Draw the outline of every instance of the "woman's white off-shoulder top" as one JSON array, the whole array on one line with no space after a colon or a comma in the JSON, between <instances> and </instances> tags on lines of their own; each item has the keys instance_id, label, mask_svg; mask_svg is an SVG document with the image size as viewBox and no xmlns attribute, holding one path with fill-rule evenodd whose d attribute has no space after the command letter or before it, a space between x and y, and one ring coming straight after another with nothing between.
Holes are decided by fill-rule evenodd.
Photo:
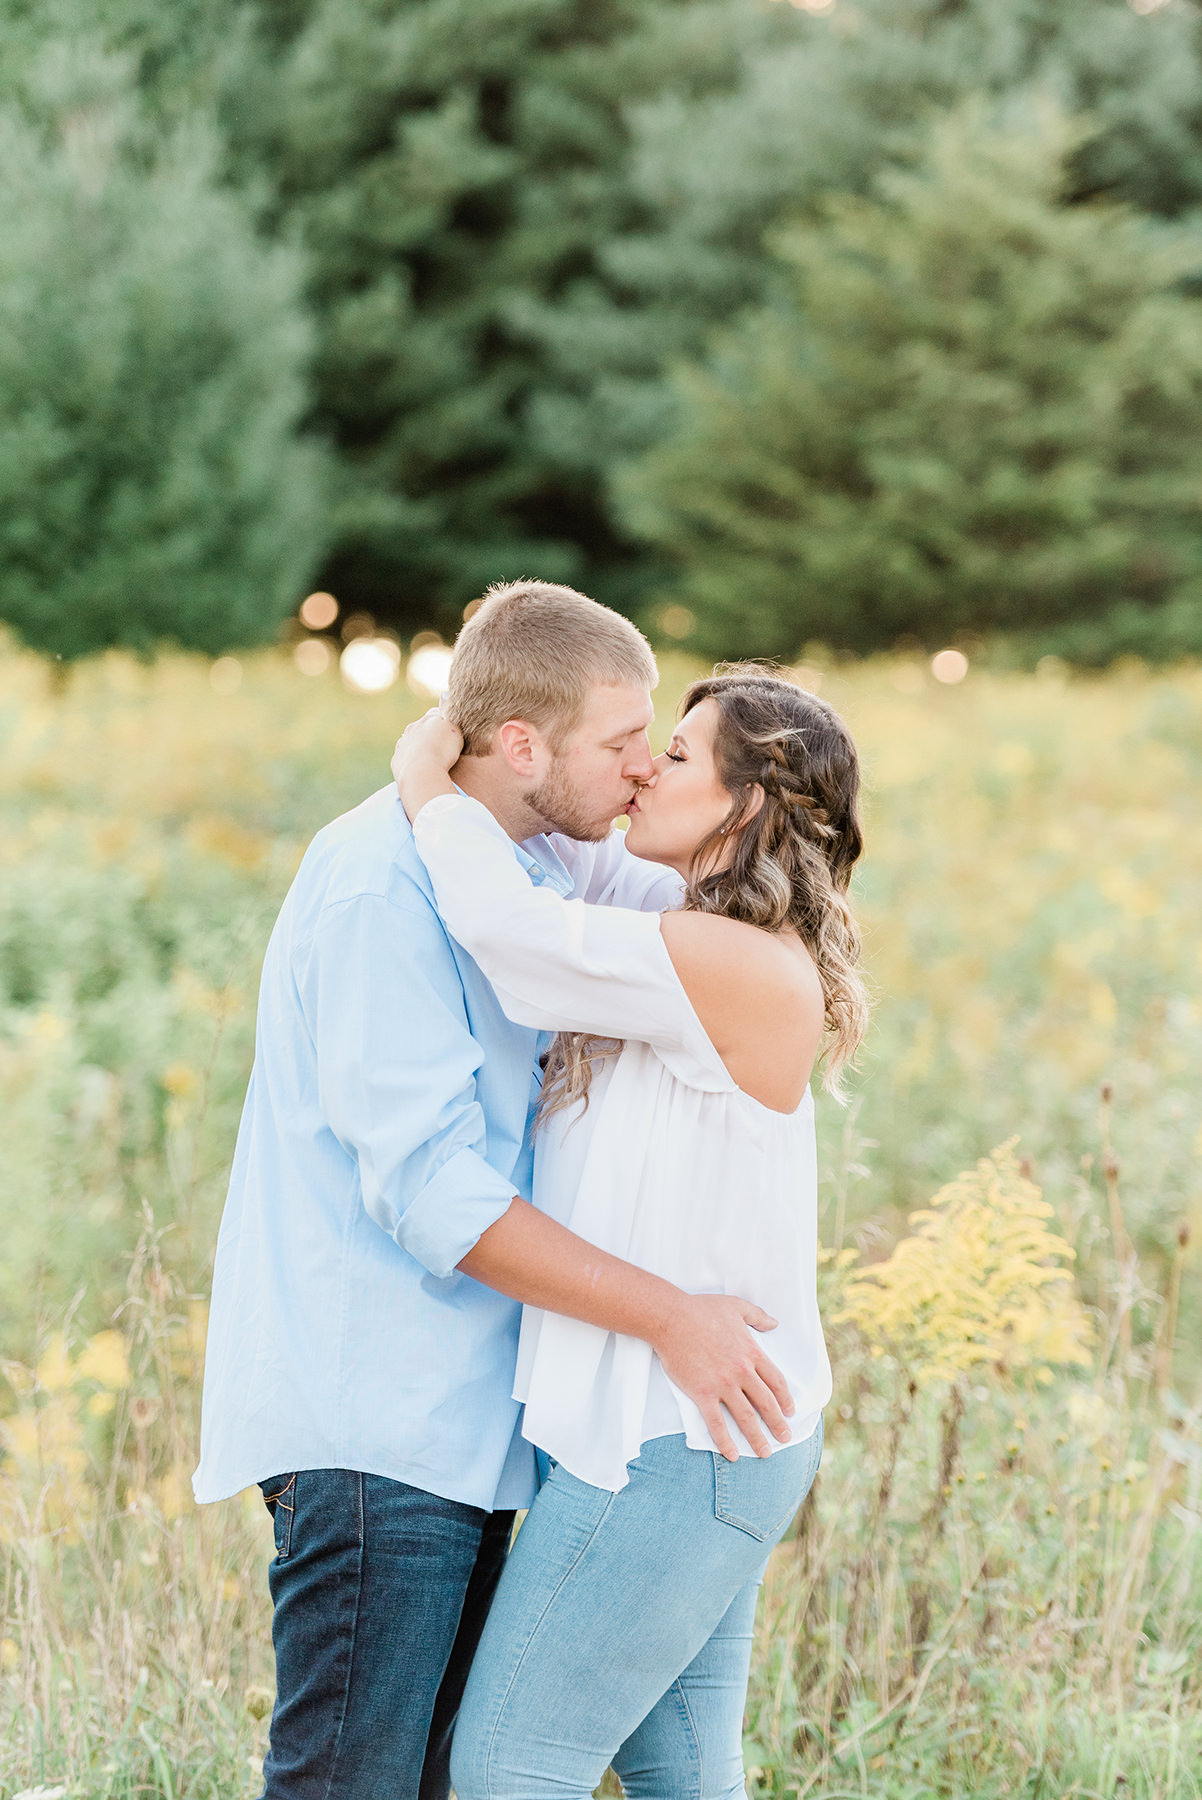
<instances>
[{"instance_id":1,"label":"woman's white off-shoulder top","mask_svg":"<svg viewBox=\"0 0 1202 1800\"><path fill-rule=\"evenodd\" d=\"M831 1374L817 1309L816 1157L811 1093L792 1114L775 1113L736 1087L682 988L663 941L658 914L591 905L533 886L502 829L478 801L450 794L425 805L413 829L445 925L488 977L507 1016L525 1026L591 1032L625 1041L620 1053L595 1066L589 1103L554 1113L536 1136L534 1203L586 1240L693 1293L731 1293L756 1302L780 1322L763 1340L794 1397L793 1442L809 1437L831 1392ZM691 1448L715 1449L698 1408L668 1378L646 1342L527 1306L523 1318L514 1396L525 1402L524 1435L583 1481L616 1491L627 1484L627 1465L649 1438L683 1431ZM733 1429L739 1453L750 1453L740 1431Z\"/></svg>"}]
</instances>

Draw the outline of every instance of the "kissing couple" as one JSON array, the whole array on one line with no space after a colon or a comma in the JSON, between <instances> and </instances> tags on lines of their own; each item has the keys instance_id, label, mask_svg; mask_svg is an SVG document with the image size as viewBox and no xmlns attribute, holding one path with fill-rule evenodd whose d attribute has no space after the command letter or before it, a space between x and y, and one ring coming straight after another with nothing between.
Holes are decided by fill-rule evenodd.
<instances>
[{"instance_id":1,"label":"kissing couple","mask_svg":"<svg viewBox=\"0 0 1202 1800\"><path fill-rule=\"evenodd\" d=\"M458 637L443 709L410 726L396 747L391 784L317 833L287 896L265 953L253 1066L216 1254L195 1497L212 1502L258 1483L275 1523L271 1584L277 1693L264 1769L265 1800L448 1800L586 1800L611 1766L630 1797L714 1800L743 1795L742 1726L758 1587L768 1558L815 1479L831 1378L816 1302L816 1173L811 1071L821 1057L830 1088L864 1032L866 1005L846 888L861 847L856 749L833 709L772 670L737 666L691 685L667 751L651 757L653 653L629 621L569 588L530 580L491 589Z\"/></svg>"}]
</instances>

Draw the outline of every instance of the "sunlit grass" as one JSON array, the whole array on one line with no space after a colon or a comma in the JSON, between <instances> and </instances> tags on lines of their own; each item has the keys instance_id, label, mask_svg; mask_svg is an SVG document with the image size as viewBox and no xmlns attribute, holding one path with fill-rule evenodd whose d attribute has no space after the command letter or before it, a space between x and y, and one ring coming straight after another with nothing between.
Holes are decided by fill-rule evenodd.
<instances>
[{"instance_id":1,"label":"sunlit grass","mask_svg":"<svg viewBox=\"0 0 1202 1800\"><path fill-rule=\"evenodd\" d=\"M758 1792L774 1795L1196 1795L1200 1789L1199 1300L1189 1239L1202 1225L1202 955L1202 673L1125 670L1093 680L971 672L960 686L940 686L920 663L897 660L822 670L822 689L852 720L867 769L869 846L859 890L879 1014L850 1110L822 1106L826 1308L838 1381L818 1490L767 1582L747 1729ZM207 1272L251 1049L257 964L276 908L310 832L384 782L393 737L423 703L399 688L377 697L347 694L334 672L308 679L277 652L243 660L240 686L215 693L205 662L179 657L148 668L117 658L77 670L62 692L30 658L0 653L0 1226L0 1354L9 1359L0 1393L0 1800L44 1784L81 1796L253 1794L270 1696L265 1514L256 1496L198 1512L190 1502ZM1011 1138L1019 1145L996 1182L961 1184L925 1224L906 1215ZM660 693L660 735L691 666L670 659Z\"/></svg>"}]
</instances>

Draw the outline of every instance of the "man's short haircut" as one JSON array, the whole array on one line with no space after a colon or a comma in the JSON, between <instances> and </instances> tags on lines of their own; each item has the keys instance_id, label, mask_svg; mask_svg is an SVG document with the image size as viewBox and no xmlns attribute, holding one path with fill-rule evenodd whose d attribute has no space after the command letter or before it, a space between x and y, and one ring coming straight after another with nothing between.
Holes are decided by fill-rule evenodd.
<instances>
[{"instance_id":1,"label":"man's short haircut","mask_svg":"<svg viewBox=\"0 0 1202 1800\"><path fill-rule=\"evenodd\" d=\"M591 689L600 686L654 687L659 675L647 640L626 618L570 588L534 579L491 586L463 627L456 642L445 701L447 712L463 732L465 755L487 755L503 722L517 718L538 727L557 748L580 721Z\"/></svg>"}]
</instances>

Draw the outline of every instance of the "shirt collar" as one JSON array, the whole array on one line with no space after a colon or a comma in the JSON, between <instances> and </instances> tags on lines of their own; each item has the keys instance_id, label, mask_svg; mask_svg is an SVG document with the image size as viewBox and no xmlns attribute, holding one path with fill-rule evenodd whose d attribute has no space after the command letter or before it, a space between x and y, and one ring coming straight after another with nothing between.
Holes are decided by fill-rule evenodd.
<instances>
[{"instance_id":1,"label":"shirt collar","mask_svg":"<svg viewBox=\"0 0 1202 1800\"><path fill-rule=\"evenodd\" d=\"M514 843L515 856L536 887L546 885L563 897L569 896L575 885L573 877L545 834L539 834L521 843ZM463 794L464 790L453 782L457 793Z\"/></svg>"},{"instance_id":2,"label":"shirt collar","mask_svg":"<svg viewBox=\"0 0 1202 1800\"><path fill-rule=\"evenodd\" d=\"M566 897L574 887L573 877L545 835L539 835L515 845L515 855L536 887L547 886L560 895Z\"/></svg>"}]
</instances>

